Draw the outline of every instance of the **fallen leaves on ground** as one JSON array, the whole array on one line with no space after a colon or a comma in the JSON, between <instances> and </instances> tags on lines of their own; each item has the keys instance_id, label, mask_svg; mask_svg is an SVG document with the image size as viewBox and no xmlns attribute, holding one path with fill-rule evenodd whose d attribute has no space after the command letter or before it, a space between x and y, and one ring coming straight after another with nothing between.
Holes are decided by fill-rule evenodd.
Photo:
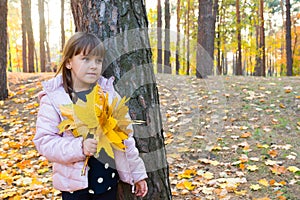
<instances>
[{"instance_id":1,"label":"fallen leaves on ground","mask_svg":"<svg viewBox=\"0 0 300 200\"><path fill-rule=\"evenodd\" d=\"M188 76L172 76L158 73L157 78L161 105L170 173L170 181L174 200L190 199L255 199L259 200L278 199L297 199L300 192L299 148L300 138L300 81L299 77L268 78L254 77L211 77L205 80L201 80ZM32 142L35 132L35 121L38 108L37 93L41 88L41 81L48 77L35 74L34 76L9 80L13 82L8 100L0 101L0 199L60 199L60 192L52 188L51 172L52 168L51 163L37 153Z\"/></svg>"},{"instance_id":2,"label":"fallen leaves on ground","mask_svg":"<svg viewBox=\"0 0 300 200\"><path fill-rule=\"evenodd\" d=\"M174 175L170 177L172 185L172 192L175 200L188 199L297 199L300 192L299 149L300 124L299 120L300 110L299 94L300 90L300 77L286 78L235 77L211 77L205 80L198 80L192 77L173 76L161 74L157 77L159 85L160 98L163 103L164 129L168 133L166 137L168 154L173 156L169 161L170 171ZM199 172L183 178L181 174L191 167ZM178 186L185 181L192 183L194 187L192 191ZM194 133L188 137L183 136L185 132ZM172 88L168 82L176 83Z\"/></svg>"}]
</instances>

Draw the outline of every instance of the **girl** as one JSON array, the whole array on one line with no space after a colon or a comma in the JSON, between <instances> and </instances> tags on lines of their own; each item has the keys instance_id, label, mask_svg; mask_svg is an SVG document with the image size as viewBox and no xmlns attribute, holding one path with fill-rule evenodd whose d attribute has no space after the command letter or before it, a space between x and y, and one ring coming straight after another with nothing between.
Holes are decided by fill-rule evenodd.
<instances>
[{"instance_id":1,"label":"girl","mask_svg":"<svg viewBox=\"0 0 300 200\"><path fill-rule=\"evenodd\" d=\"M131 134L128 139L124 141L126 148L125 152L115 150L114 153L115 160L108 156L104 151L100 151L98 160L92 156L96 153L97 145L97 140L90 138L83 140L83 137L74 137L71 131L65 131L61 136L59 133L58 124L64 119L61 114L59 107L66 104L74 103L79 99L86 101L86 94L90 93L94 85L98 82L104 92L109 93L110 101L119 95L115 91L113 85L114 78L106 79L101 76L102 68L102 62L104 54L104 48L101 42L94 34L79 32L73 35L68 41L64 49L62 60L58 73L62 71L62 75L58 75L52 79L43 83L43 91L39 93L40 106L36 126L36 134L33 140L39 153L47 158L48 160L53 162L53 187L63 192L62 195L63 200L71 199L73 200L104 199L111 200L116 199L117 189L117 184L120 179L134 186L136 196L144 197L147 192L147 184L145 180L147 176L144 164L142 160L138 155L138 151L135 146L135 142ZM88 163L88 169L86 174L82 176L81 171L87 156L90 156Z\"/></svg>"}]
</instances>

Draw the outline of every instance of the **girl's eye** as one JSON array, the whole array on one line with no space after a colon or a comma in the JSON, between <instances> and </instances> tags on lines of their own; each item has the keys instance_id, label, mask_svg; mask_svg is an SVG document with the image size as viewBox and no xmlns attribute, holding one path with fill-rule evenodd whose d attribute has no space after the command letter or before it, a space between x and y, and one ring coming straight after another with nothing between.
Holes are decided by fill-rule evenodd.
<instances>
[{"instance_id":1,"label":"girl's eye","mask_svg":"<svg viewBox=\"0 0 300 200\"><path fill-rule=\"evenodd\" d=\"M102 59L96 59L96 61L94 61L98 64L101 64L102 63Z\"/></svg>"},{"instance_id":2,"label":"girl's eye","mask_svg":"<svg viewBox=\"0 0 300 200\"><path fill-rule=\"evenodd\" d=\"M83 57L82 60L84 61L88 61L90 59L87 57Z\"/></svg>"}]
</instances>

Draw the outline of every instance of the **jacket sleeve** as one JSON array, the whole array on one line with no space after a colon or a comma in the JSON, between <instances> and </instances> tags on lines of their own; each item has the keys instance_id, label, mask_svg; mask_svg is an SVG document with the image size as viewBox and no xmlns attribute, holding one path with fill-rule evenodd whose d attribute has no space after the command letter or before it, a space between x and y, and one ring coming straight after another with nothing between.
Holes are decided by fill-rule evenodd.
<instances>
[{"instance_id":1,"label":"jacket sleeve","mask_svg":"<svg viewBox=\"0 0 300 200\"><path fill-rule=\"evenodd\" d=\"M70 136L63 137L57 133L60 131L57 127L61 120L59 113L55 109L47 95L44 95L40 101L40 106L37 118L36 127L36 133L33 141L39 153L44 156L50 161L55 162L67 164L82 161L86 158L82 151L82 141L83 141L82 137L74 138L76 137Z\"/></svg>"},{"instance_id":2,"label":"jacket sleeve","mask_svg":"<svg viewBox=\"0 0 300 200\"><path fill-rule=\"evenodd\" d=\"M126 158L129 164L129 169L131 173L134 183L135 183L148 177L146 171L145 166L143 161L139 156L139 152L137 148L136 149L135 141L131 133L128 139L124 141L125 146L127 147L126 150L125 155L126 153Z\"/></svg>"}]
</instances>

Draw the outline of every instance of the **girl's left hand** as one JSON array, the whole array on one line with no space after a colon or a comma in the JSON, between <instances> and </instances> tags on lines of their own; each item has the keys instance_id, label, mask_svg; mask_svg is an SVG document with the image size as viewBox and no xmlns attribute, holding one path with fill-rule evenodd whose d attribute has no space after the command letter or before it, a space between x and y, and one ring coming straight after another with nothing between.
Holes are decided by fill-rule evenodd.
<instances>
[{"instance_id":1,"label":"girl's left hand","mask_svg":"<svg viewBox=\"0 0 300 200\"><path fill-rule=\"evenodd\" d=\"M135 195L140 197L144 197L147 193L148 191L147 182L144 180L140 180L142 181L139 181L135 183Z\"/></svg>"}]
</instances>

